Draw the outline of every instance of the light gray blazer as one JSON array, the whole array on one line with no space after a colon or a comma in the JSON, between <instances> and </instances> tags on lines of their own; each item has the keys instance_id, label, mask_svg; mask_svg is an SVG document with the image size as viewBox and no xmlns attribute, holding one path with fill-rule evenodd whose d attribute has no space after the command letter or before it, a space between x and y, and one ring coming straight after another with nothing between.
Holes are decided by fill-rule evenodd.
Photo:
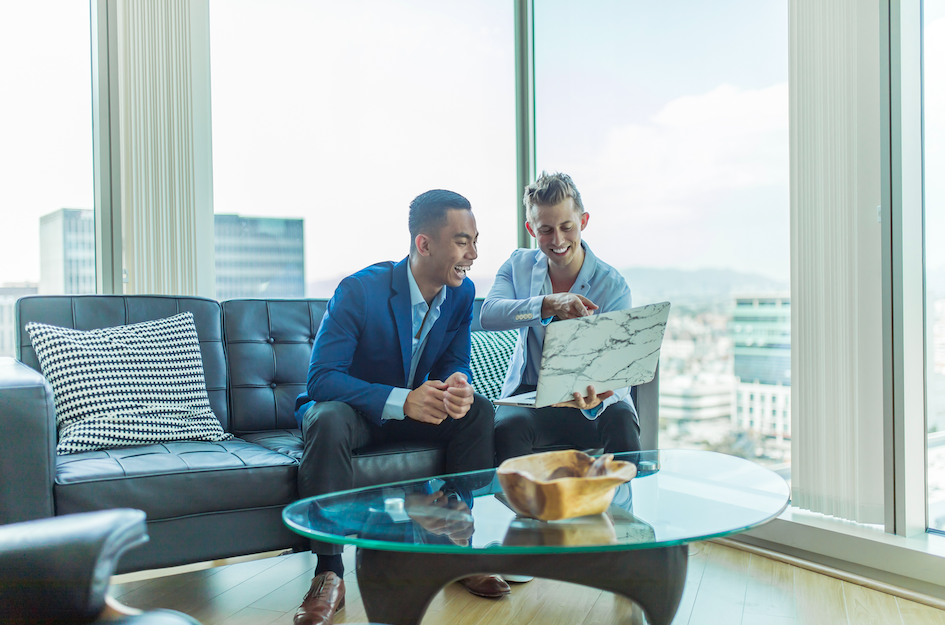
<instances>
[{"instance_id":1,"label":"light gray blazer","mask_svg":"<svg viewBox=\"0 0 945 625\"><path fill-rule=\"evenodd\" d=\"M527 334L530 327L542 343L546 327L541 323L542 289L548 274L548 258L539 250L517 249L498 271L495 281L481 308L480 323L485 330L519 329L519 335L501 393L502 398L510 396L521 383L527 360ZM631 294L624 278L618 271L595 256L586 242L582 240L585 256L584 263L570 292L585 296L600 307L595 313L627 309L631 307ZM636 411L629 394L629 388L623 388L602 403L604 408L620 400L629 404L636 419Z\"/></svg>"}]
</instances>

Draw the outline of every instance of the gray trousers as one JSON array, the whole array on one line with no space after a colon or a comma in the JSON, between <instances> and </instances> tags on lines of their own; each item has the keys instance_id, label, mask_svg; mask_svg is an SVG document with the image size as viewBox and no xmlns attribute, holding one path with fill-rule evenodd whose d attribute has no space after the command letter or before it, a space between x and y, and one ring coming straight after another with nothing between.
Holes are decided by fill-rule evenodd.
<instances>
[{"instance_id":1,"label":"gray trousers","mask_svg":"<svg viewBox=\"0 0 945 625\"><path fill-rule=\"evenodd\" d=\"M457 473L494 467L494 408L488 400L477 394L469 411L462 419L447 418L437 426L408 419L387 421L383 426L374 425L352 407L342 402L317 402L303 415L302 424L304 448L298 474L299 494L304 498L354 488L353 450L373 444L403 441L438 441L446 443L446 473ZM328 555L341 553L344 546L312 541L312 552ZM397 481L399 476L391 475L389 482Z\"/></svg>"},{"instance_id":2,"label":"gray trousers","mask_svg":"<svg viewBox=\"0 0 945 625\"><path fill-rule=\"evenodd\" d=\"M533 453L538 448L557 446L567 446L578 449L592 449L603 448L605 453L615 453L641 450L640 431L635 414L628 404L619 402L609 406L594 420L589 420L579 409L548 407L537 409L514 406L499 406L495 415L495 445L498 464L509 458ZM513 394L535 391L535 385L521 385Z\"/></svg>"}]
</instances>

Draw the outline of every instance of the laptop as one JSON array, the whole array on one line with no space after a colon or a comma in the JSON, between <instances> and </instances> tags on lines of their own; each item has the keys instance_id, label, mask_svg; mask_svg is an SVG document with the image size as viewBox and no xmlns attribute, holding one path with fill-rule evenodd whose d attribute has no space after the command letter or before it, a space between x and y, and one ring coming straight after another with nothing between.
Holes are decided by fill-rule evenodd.
<instances>
[{"instance_id":1,"label":"laptop","mask_svg":"<svg viewBox=\"0 0 945 625\"><path fill-rule=\"evenodd\" d=\"M670 308L669 301L630 309L553 322L546 327L538 383L535 391L497 400L494 404L540 408L572 400L574 391L585 395L588 386L593 385L597 393L648 383L654 378Z\"/></svg>"}]
</instances>

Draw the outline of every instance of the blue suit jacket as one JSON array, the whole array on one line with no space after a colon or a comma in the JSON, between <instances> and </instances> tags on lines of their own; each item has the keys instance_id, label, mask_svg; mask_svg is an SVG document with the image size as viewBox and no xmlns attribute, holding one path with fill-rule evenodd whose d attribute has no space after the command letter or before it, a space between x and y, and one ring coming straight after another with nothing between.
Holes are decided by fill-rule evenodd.
<instances>
[{"instance_id":1,"label":"blue suit jacket","mask_svg":"<svg viewBox=\"0 0 945 625\"><path fill-rule=\"evenodd\" d=\"M329 302L314 342L307 383L307 393L298 398L297 407L308 401L341 401L353 407L375 424L382 425L381 413L393 387L407 388L412 346L411 300L407 274L409 257L395 264L389 261L370 266L344 279ZM475 290L471 281L466 278L459 287L444 286L448 291L438 319L431 329L418 363L412 388L418 387L428 379L444 380L456 371L463 372L473 382L470 366L470 328Z\"/></svg>"}]
</instances>

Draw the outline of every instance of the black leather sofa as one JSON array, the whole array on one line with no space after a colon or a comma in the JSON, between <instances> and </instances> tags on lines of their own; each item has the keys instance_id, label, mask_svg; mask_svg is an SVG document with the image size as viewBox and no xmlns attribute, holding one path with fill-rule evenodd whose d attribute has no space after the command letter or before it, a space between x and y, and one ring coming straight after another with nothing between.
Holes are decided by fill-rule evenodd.
<instances>
[{"instance_id":1,"label":"black leather sofa","mask_svg":"<svg viewBox=\"0 0 945 625\"><path fill-rule=\"evenodd\" d=\"M118 572L164 567L287 548L307 548L307 541L285 528L281 520L282 507L298 498L296 476L303 443L294 418L295 399L304 389L313 340L328 301L324 300L231 300L222 302L196 297L91 295L87 296L33 296L21 298L16 304L17 360L0 358L0 524L113 508L134 508L146 511L150 542L128 553L119 563ZM31 320L84 331L162 318L187 311L194 313L211 407L224 428L238 438L223 442L181 442L56 456L55 412L52 391L42 374L24 326ZM437 475L444 471L444 449L428 443L373 446L356 451L355 470L357 486ZM643 432L644 449L655 449L658 426L658 379L634 390ZM480 331L477 303L473 330Z\"/></svg>"}]
</instances>

